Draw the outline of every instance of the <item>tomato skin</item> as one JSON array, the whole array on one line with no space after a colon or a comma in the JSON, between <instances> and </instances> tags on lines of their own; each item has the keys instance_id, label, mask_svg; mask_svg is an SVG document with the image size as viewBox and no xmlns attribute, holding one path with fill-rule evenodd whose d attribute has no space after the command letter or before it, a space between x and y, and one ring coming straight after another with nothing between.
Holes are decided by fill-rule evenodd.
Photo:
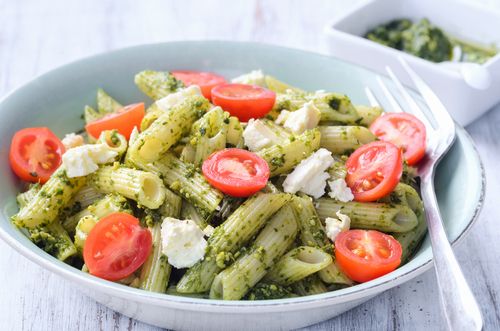
<instances>
[{"instance_id":1,"label":"tomato skin","mask_svg":"<svg viewBox=\"0 0 500 331\"><path fill-rule=\"evenodd\" d=\"M88 134L94 138L97 139L102 131L109 130L116 130L128 140L134 128L135 127L140 128L141 122L145 115L145 110L144 103L135 103L127 106L114 113L109 114L98 120L88 123L85 128Z\"/></svg>"},{"instance_id":2,"label":"tomato skin","mask_svg":"<svg viewBox=\"0 0 500 331\"><path fill-rule=\"evenodd\" d=\"M424 125L416 116L406 113L387 113L376 119L370 126L370 131L382 140L390 142L403 149L403 156L409 165L415 165L424 157L426 149L426 130Z\"/></svg>"},{"instance_id":3,"label":"tomato skin","mask_svg":"<svg viewBox=\"0 0 500 331\"><path fill-rule=\"evenodd\" d=\"M232 115L238 117L240 121L247 122L253 118L261 118L271 111L274 105L276 98L276 93L260 86L254 85L229 83L227 84L219 85L212 90L212 101L215 105L219 106Z\"/></svg>"},{"instance_id":4,"label":"tomato skin","mask_svg":"<svg viewBox=\"0 0 500 331\"><path fill-rule=\"evenodd\" d=\"M247 197L257 192L266 186L270 173L269 167L266 161L256 154L242 149L234 148L229 148L213 153L203 162L202 171L205 177L210 184L225 193L234 197Z\"/></svg>"},{"instance_id":5,"label":"tomato skin","mask_svg":"<svg viewBox=\"0 0 500 331\"><path fill-rule=\"evenodd\" d=\"M402 154L399 148L391 143L382 141L376 141L360 147L352 153L346 162L347 173L346 180L347 185L350 187L356 201L365 202L369 202L377 200L387 195L392 192L400 180L403 168Z\"/></svg>"},{"instance_id":6,"label":"tomato skin","mask_svg":"<svg viewBox=\"0 0 500 331\"><path fill-rule=\"evenodd\" d=\"M402 249L401 244L391 236L375 230L348 230L339 234L335 241L335 254L336 260L343 272L351 279L360 283L375 279L384 275L396 269L401 264Z\"/></svg>"},{"instance_id":7,"label":"tomato skin","mask_svg":"<svg viewBox=\"0 0 500 331\"><path fill-rule=\"evenodd\" d=\"M86 265L92 275L105 279L114 281L122 279L130 275L134 272L145 262L152 250L152 236L149 230L141 227L138 219L129 214L123 213L114 213L105 217L98 222L90 232L86 240L83 251L83 257Z\"/></svg>"},{"instance_id":8,"label":"tomato skin","mask_svg":"<svg viewBox=\"0 0 500 331\"><path fill-rule=\"evenodd\" d=\"M27 128L17 131L12 139L9 155L9 161L12 169L17 176L23 180L35 183L39 182L43 184L47 181L55 170L59 167L62 162L62 155L65 151L63 144L59 139L51 130L46 127L41 127L37 128Z\"/></svg>"},{"instance_id":9,"label":"tomato skin","mask_svg":"<svg viewBox=\"0 0 500 331\"><path fill-rule=\"evenodd\" d=\"M174 77L182 81L186 86L195 85L199 86L204 97L210 100L211 98L211 92L214 87L222 84L226 83L226 79L219 75L209 72L193 71L173 71L171 72Z\"/></svg>"}]
</instances>

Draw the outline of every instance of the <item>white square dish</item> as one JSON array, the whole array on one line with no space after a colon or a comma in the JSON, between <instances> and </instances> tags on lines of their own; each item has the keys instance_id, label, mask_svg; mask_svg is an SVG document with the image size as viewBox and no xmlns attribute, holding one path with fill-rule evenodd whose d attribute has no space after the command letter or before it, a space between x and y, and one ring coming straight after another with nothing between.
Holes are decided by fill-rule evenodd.
<instances>
[{"instance_id":1,"label":"white square dish","mask_svg":"<svg viewBox=\"0 0 500 331\"><path fill-rule=\"evenodd\" d=\"M463 79L460 73L443 66L377 43L362 37L366 32L378 25L399 18L408 18L414 21L426 18L452 36L469 41L500 46L500 11L495 11L470 2L451 0L366 0L344 15L329 21L325 27L328 48L331 55L362 65L383 74L386 66L390 66L405 84L409 84L409 79L403 72L398 60L398 56L404 58L436 92L454 119L463 125L467 125L479 117L500 101L500 53L493 57L482 65L491 78L491 83L488 88L482 90L471 87Z\"/></svg>"}]
</instances>

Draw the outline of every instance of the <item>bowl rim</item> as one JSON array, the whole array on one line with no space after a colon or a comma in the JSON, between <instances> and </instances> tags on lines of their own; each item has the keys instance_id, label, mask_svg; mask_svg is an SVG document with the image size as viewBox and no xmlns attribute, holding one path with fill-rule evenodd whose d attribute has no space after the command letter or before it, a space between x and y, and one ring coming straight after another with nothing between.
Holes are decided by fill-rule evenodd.
<instances>
[{"instance_id":1,"label":"bowl rim","mask_svg":"<svg viewBox=\"0 0 500 331\"><path fill-rule=\"evenodd\" d=\"M104 280L81 271L60 261L43 251L32 249L10 235L4 228L0 226L0 237L10 246L29 260L58 275L75 283L78 287L103 292L138 302L160 306L193 311L200 310L207 312L220 312L222 308L225 313L270 313L284 310L299 310L311 305L324 306L334 303L341 303L374 296L379 293L393 287L417 276L431 268L433 264L432 252L429 259L414 268L396 276L389 274L364 284L370 284L365 288L361 288L357 285L346 289L319 294L293 298L266 300L244 301L228 301L187 297L151 292ZM279 46L267 43L217 40L190 40L142 44L99 53L72 61L50 70L39 75L8 93L0 101L0 106L10 97L40 80L84 62L98 60L102 57L112 56L142 48L172 45L232 44L234 46L251 45L258 47L299 53L308 56L334 60L377 74L371 69L320 53L294 48ZM463 127L456 123L457 130L471 146L475 159L478 163L481 180L478 201L471 218L465 227L451 243L454 246L462 240L476 222L484 204L486 185L486 178L484 166L479 153L472 139ZM342 292L351 289L346 293Z\"/></svg>"}]
</instances>

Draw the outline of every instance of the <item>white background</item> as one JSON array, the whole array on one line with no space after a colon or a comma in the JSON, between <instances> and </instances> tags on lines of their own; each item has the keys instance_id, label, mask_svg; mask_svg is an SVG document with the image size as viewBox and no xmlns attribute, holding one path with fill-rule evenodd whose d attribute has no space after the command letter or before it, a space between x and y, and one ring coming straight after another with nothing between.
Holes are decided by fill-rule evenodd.
<instances>
[{"instance_id":1,"label":"white background","mask_svg":"<svg viewBox=\"0 0 500 331\"><path fill-rule=\"evenodd\" d=\"M214 39L259 41L324 52L322 28L327 20L342 13L358 1L351 0L273 1L218 1L110 1L88 0L84 1L64 0L56 1L0 0L0 97L38 75L68 62L90 55L130 45L175 40ZM19 255L4 243L0 241L0 330L119 330L140 331L158 329L128 318L105 307L82 295L74 285L40 268ZM499 238L500 206L499 202L500 184L497 174L500 162L500 106L467 128L476 142L486 167L488 182L486 203L480 218L470 233L455 251L483 311L487 330L500 330L499 293L500 287ZM389 291L334 319L308 328L308 330L336 330L365 329L388 330L402 329L413 330L434 330L443 328L434 274L430 271L422 276ZM488 6L500 8L499 0L483 1Z\"/></svg>"}]
</instances>

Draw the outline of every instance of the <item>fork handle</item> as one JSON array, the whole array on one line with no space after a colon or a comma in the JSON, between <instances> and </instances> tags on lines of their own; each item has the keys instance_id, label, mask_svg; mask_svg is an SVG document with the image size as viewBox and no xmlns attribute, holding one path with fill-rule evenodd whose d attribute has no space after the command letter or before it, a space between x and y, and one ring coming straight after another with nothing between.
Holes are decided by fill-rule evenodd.
<instances>
[{"instance_id":1,"label":"fork handle","mask_svg":"<svg viewBox=\"0 0 500 331\"><path fill-rule=\"evenodd\" d=\"M444 230L442 219L439 210L434 190L433 175L426 178L422 178L422 196L425 208L428 226L428 230L432 245L432 249L434 258L434 265L437 278L438 288L440 293L441 303L449 329L455 331L466 331L481 330L483 325L480 309L456 259Z\"/></svg>"}]
</instances>

